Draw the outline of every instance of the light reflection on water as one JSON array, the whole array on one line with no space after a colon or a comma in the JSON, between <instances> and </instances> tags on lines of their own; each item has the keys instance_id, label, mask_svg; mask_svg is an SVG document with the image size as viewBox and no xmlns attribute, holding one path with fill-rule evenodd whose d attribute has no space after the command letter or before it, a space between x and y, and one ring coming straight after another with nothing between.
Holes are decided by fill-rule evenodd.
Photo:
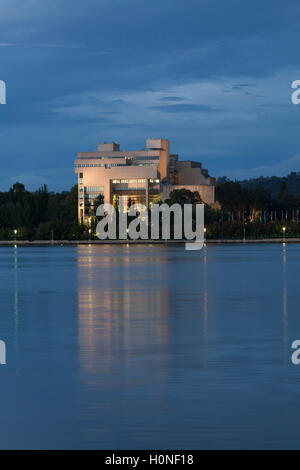
<instances>
[{"instance_id":1,"label":"light reflection on water","mask_svg":"<svg viewBox=\"0 0 300 470\"><path fill-rule=\"evenodd\" d=\"M147 256L132 257L127 249L124 255L116 254L116 258L112 258L111 250L105 247L103 251L98 253L91 247L87 253L83 247L78 247L78 325L79 347L83 353L80 357L80 364L83 372L88 371L98 373L98 369L101 365L101 358L107 355L111 358L113 354L120 354L124 361L136 354L136 348L146 348L149 342L154 342L159 349L167 347L169 340L169 327L168 323L169 303L169 295L168 288L163 291L158 288L159 276L167 278L166 259L162 251L160 259ZM149 281L149 273L139 269L146 264L154 265L154 279ZM147 310L147 317L145 318L145 310Z\"/></svg>"},{"instance_id":2,"label":"light reflection on water","mask_svg":"<svg viewBox=\"0 0 300 470\"><path fill-rule=\"evenodd\" d=\"M290 364L291 342L300 338L299 291L300 245L268 245L207 246L200 252L186 252L183 247L152 246L93 246L1 249L0 290L2 301L0 321L0 338L7 342L8 364L0 368L0 410L1 414L0 443L1 448L245 448L299 448L298 439L300 412L300 369Z\"/></svg>"},{"instance_id":3,"label":"light reflection on water","mask_svg":"<svg viewBox=\"0 0 300 470\"><path fill-rule=\"evenodd\" d=\"M288 321L287 300L287 283L286 264L287 260L286 247L286 243L282 243L282 288L283 292L282 293L283 315L283 333L285 348L286 346L285 351L287 351L288 329Z\"/></svg>"},{"instance_id":4,"label":"light reflection on water","mask_svg":"<svg viewBox=\"0 0 300 470\"><path fill-rule=\"evenodd\" d=\"M16 347L17 349L18 339L18 327L19 307L19 297L18 276L18 248L14 246L14 312L15 332L15 341Z\"/></svg>"}]
</instances>

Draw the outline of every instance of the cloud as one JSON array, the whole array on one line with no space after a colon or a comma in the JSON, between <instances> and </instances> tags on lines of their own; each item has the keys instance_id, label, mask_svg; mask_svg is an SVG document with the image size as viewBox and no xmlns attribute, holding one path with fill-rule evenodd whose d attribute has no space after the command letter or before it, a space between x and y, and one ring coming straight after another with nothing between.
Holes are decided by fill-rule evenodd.
<instances>
[{"instance_id":1,"label":"cloud","mask_svg":"<svg viewBox=\"0 0 300 470\"><path fill-rule=\"evenodd\" d=\"M285 176L294 171L298 172L300 167L300 154L286 159L271 165L262 165L251 168L232 169L228 171L224 169L219 171L219 176L224 175L228 176L232 179L247 179L254 178L262 176Z\"/></svg>"},{"instance_id":2,"label":"cloud","mask_svg":"<svg viewBox=\"0 0 300 470\"><path fill-rule=\"evenodd\" d=\"M231 89L234 90L240 90L246 87L250 87L255 85L253 84L234 84Z\"/></svg>"},{"instance_id":3,"label":"cloud","mask_svg":"<svg viewBox=\"0 0 300 470\"><path fill-rule=\"evenodd\" d=\"M0 152L6 156L5 169L13 175L27 175L27 179L39 178L56 184L50 173L36 173L35 168L55 166L69 168L69 178L63 173L67 187L73 175L73 160L77 151L96 147L97 140L119 140L123 146L142 147L147 136L164 135L170 139L172 151L180 153L181 157L199 160L213 173L236 171L246 176L248 169L268 171L285 161L292 165L289 156L300 154L299 126L300 122L300 108L292 105L290 99L292 81L300 78L298 59L300 51L300 33L297 21L300 10L299 2L274 0L271 6L258 0L202 0L171 0L144 2L137 0L86 0L84 9L81 3L65 0L0 0L1 41L0 45L1 79L7 83L8 104L0 108L1 130ZM3 185L9 181L2 178Z\"/></svg>"},{"instance_id":4,"label":"cloud","mask_svg":"<svg viewBox=\"0 0 300 470\"><path fill-rule=\"evenodd\" d=\"M27 43L7 43L3 42L5 43L0 43L0 47L14 47L41 48L52 48L73 49L77 49L81 47L79 44L64 44L56 43L42 44L44 43L37 44L31 43L33 44Z\"/></svg>"},{"instance_id":5,"label":"cloud","mask_svg":"<svg viewBox=\"0 0 300 470\"><path fill-rule=\"evenodd\" d=\"M161 101L176 102L184 101L185 99L186 98L175 96L165 96L160 98Z\"/></svg>"},{"instance_id":6,"label":"cloud","mask_svg":"<svg viewBox=\"0 0 300 470\"><path fill-rule=\"evenodd\" d=\"M156 106L152 106L152 109L155 109L163 112L172 113L196 113L194 112L201 113L213 113L222 111L222 110L210 107L210 106L198 104L173 104L175 105Z\"/></svg>"},{"instance_id":7,"label":"cloud","mask_svg":"<svg viewBox=\"0 0 300 470\"><path fill-rule=\"evenodd\" d=\"M5 180L0 181L0 188L7 189L7 182L11 188L15 182L20 182L25 185L26 190L35 191L40 187L47 183L49 191L60 191L64 189L68 190L72 184L75 184L75 177L68 166L67 168L40 170L25 171L20 173L6 172L6 176ZM70 182L66 185L66 181Z\"/></svg>"}]
</instances>

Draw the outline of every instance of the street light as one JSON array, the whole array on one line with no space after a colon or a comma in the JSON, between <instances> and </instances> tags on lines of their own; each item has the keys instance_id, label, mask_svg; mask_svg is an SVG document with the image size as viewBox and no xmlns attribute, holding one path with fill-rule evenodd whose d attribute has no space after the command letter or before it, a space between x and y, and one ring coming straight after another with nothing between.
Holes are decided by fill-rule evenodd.
<instances>
[{"instance_id":1,"label":"street light","mask_svg":"<svg viewBox=\"0 0 300 470\"><path fill-rule=\"evenodd\" d=\"M204 243L206 239L206 234L207 230L205 226L204 229Z\"/></svg>"},{"instance_id":2,"label":"street light","mask_svg":"<svg viewBox=\"0 0 300 470\"><path fill-rule=\"evenodd\" d=\"M89 241L91 241L91 229L89 229Z\"/></svg>"},{"instance_id":3,"label":"street light","mask_svg":"<svg viewBox=\"0 0 300 470\"><path fill-rule=\"evenodd\" d=\"M17 231L15 228L14 233L15 236L14 241L16 242L17 235Z\"/></svg>"},{"instance_id":4,"label":"street light","mask_svg":"<svg viewBox=\"0 0 300 470\"><path fill-rule=\"evenodd\" d=\"M283 240L285 240L285 237L286 227L284 227L282 228L283 234Z\"/></svg>"}]
</instances>

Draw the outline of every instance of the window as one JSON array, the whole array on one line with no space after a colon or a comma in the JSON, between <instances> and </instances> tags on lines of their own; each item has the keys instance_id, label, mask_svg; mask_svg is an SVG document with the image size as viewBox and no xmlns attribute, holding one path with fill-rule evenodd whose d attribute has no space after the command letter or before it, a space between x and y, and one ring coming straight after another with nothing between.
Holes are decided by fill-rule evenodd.
<instances>
[{"instance_id":1,"label":"window","mask_svg":"<svg viewBox=\"0 0 300 470\"><path fill-rule=\"evenodd\" d=\"M133 160L139 160L143 161L150 160L159 160L159 156L135 156L137 157L132 157Z\"/></svg>"},{"instance_id":2,"label":"window","mask_svg":"<svg viewBox=\"0 0 300 470\"><path fill-rule=\"evenodd\" d=\"M149 182L153 184L154 183L160 183L160 180L158 179L150 179Z\"/></svg>"},{"instance_id":3,"label":"window","mask_svg":"<svg viewBox=\"0 0 300 470\"><path fill-rule=\"evenodd\" d=\"M133 166L144 166L142 167L151 166L158 166L158 163L153 162L151 163L143 163L136 161L138 162L133 163Z\"/></svg>"},{"instance_id":4,"label":"window","mask_svg":"<svg viewBox=\"0 0 300 470\"><path fill-rule=\"evenodd\" d=\"M92 186L90 187L85 187L86 192L102 192L104 191L104 187Z\"/></svg>"},{"instance_id":5,"label":"window","mask_svg":"<svg viewBox=\"0 0 300 470\"><path fill-rule=\"evenodd\" d=\"M76 168L81 167L79 168L90 167L105 167L105 164L75 164L75 166Z\"/></svg>"}]
</instances>

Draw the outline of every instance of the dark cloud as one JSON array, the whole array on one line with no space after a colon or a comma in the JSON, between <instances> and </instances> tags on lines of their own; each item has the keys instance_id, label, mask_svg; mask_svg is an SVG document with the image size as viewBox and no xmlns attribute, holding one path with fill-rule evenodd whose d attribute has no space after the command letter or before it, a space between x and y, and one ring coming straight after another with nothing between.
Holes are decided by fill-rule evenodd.
<instances>
[{"instance_id":1,"label":"dark cloud","mask_svg":"<svg viewBox=\"0 0 300 470\"><path fill-rule=\"evenodd\" d=\"M253 86L249 84L236 84L238 85L234 85L230 88L235 91L236 90L241 90L247 87Z\"/></svg>"},{"instance_id":2,"label":"dark cloud","mask_svg":"<svg viewBox=\"0 0 300 470\"><path fill-rule=\"evenodd\" d=\"M167 135L172 141L172 150L180 152L182 156L202 159L212 174L224 170L224 160L229 169L262 167L269 168L272 160L280 162L300 152L299 124L300 110L290 104L290 82L300 77L297 73L300 50L300 33L298 22L300 7L299 0L263 2L256 0L171 0L144 2L137 0L87 0L83 3L69 0L31 0L30 4L21 0L1 0L0 41L1 79L7 83L7 105L0 108L0 152L6 157L4 170L16 174L34 174L34 169L70 168L70 178L65 180L66 188L73 181L72 164L77 151L95 147L98 140L119 139L124 145L142 147L147 135ZM212 94L205 101L192 93L194 83L218 86L226 103L218 103L218 98ZM137 99L146 113L156 110L154 123L150 124L142 112L138 120L132 110ZM268 92L268 80L283 76L274 92L263 101ZM52 189L60 189L63 181L51 178ZM142 99L152 92L153 102ZM237 104L235 100L243 97L248 101ZM287 104L284 113L280 112L282 103ZM272 104L274 112L265 112ZM181 113L180 123L175 116Z\"/></svg>"},{"instance_id":3,"label":"dark cloud","mask_svg":"<svg viewBox=\"0 0 300 470\"><path fill-rule=\"evenodd\" d=\"M160 98L161 101L174 102L178 102L183 101L186 99L182 97L172 96L167 96Z\"/></svg>"},{"instance_id":4,"label":"dark cloud","mask_svg":"<svg viewBox=\"0 0 300 470\"><path fill-rule=\"evenodd\" d=\"M210 107L210 106L198 104L173 104L175 105L156 106L152 106L152 109L155 109L163 112L172 113L210 113L221 112L222 110Z\"/></svg>"}]
</instances>

